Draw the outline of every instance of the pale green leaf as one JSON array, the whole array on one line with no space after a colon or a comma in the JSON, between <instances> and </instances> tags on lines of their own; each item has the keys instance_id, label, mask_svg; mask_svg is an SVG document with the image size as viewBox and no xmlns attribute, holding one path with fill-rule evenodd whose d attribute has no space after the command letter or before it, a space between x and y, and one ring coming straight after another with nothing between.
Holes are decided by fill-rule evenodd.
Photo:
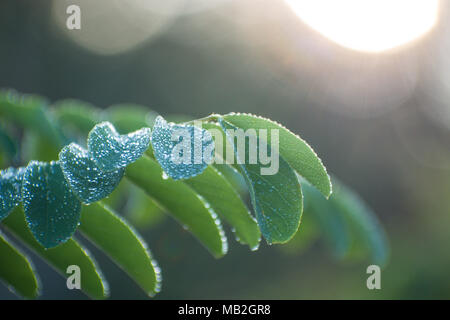
<instances>
[{"instance_id":1,"label":"pale green leaf","mask_svg":"<svg viewBox=\"0 0 450 320\"><path fill-rule=\"evenodd\" d=\"M308 181L327 197L331 195L332 189L331 182L326 170L320 159L310 146L300 137L281 125L269 119L249 114L232 113L222 117L227 121L235 126L245 130L250 129L268 129L268 142L271 138L270 130L274 129L279 131L279 142L280 154L289 164L294 170Z\"/></svg>"},{"instance_id":2,"label":"pale green leaf","mask_svg":"<svg viewBox=\"0 0 450 320\"><path fill-rule=\"evenodd\" d=\"M83 206L80 229L82 233L115 261L128 274L137 282L148 295L152 296L160 290L160 282L161 280L159 267L153 259L145 243L135 231L122 219L100 202L87 206Z\"/></svg>"},{"instance_id":3,"label":"pale green leaf","mask_svg":"<svg viewBox=\"0 0 450 320\"><path fill-rule=\"evenodd\" d=\"M19 295L29 299L36 298L39 294L39 283L37 279L32 265L27 257L12 245L6 237L0 232L0 255L1 259L0 268L0 279L16 293Z\"/></svg>"},{"instance_id":4,"label":"pale green leaf","mask_svg":"<svg viewBox=\"0 0 450 320\"><path fill-rule=\"evenodd\" d=\"M209 165L202 174L190 179L185 180L185 183L191 187L208 202L214 211L222 218L232 226L238 240L244 244L248 244L254 251L258 248L260 240L260 232L257 224L238 194L232 186L218 170Z\"/></svg>"},{"instance_id":5,"label":"pale green leaf","mask_svg":"<svg viewBox=\"0 0 450 320\"><path fill-rule=\"evenodd\" d=\"M167 211L186 228L192 232L205 246L216 257L221 257L227 252L227 242L219 221L216 215L207 204L195 191L182 181L178 181L163 178L163 172L157 161L147 156L143 156L138 160L127 167L126 172L126 177L132 182L141 188L163 208Z\"/></svg>"},{"instance_id":6,"label":"pale green leaf","mask_svg":"<svg viewBox=\"0 0 450 320\"><path fill-rule=\"evenodd\" d=\"M227 137L234 147L237 159L241 159L239 166L241 172L246 179L253 206L259 226L264 237L269 244L274 243L284 243L288 241L292 238L299 228L302 211L302 196L300 184L294 171L283 158L279 155L279 166L278 171L274 174L268 174L264 175L261 170L263 166L258 162L250 165L249 161L244 161L246 155L240 154L236 144L229 135L229 130L234 130L239 129L221 118L220 121L221 125L226 133ZM261 140L257 136L253 138L257 145L258 152ZM249 145L250 139L245 139L245 150L250 150Z\"/></svg>"}]
</instances>

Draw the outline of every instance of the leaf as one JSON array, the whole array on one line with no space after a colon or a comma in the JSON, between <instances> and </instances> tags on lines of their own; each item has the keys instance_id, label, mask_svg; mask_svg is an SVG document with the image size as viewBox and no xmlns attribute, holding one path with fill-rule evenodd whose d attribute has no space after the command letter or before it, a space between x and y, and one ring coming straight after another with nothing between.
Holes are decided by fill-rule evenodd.
<instances>
[{"instance_id":1,"label":"leaf","mask_svg":"<svg viewBox=\"0 0 450 320\"><path fill-rule=\"evenodd\" d=\"M268 139L270 142L270 130L274 129L279 130L279 141L280 155L288 162L290 166L315 187L326 197L330 197L332 190L331 182L326 170L321 161L313 150L306 142L283 126L269 119L249 114L232 113L222 116L226 121L235 126L245 130L250 129L268 129Z\"/></svg>"},{"instance_id":2,"label":"leaf","mask_svg":"<svg viewBox=\"0 0 450 320\"><path fill-rule=\"evenodd\" d=\"M0 221L8 216L11 211L20 203L22 196L22 179L25 169L23 168L16 169L12 168L9 168L0 172Z\"/></svg>"},{"instance_id":3,"label":"leaf","mask_svg":"<svg viewBox=\"0 0 450 320\"><path fill-rule=\"evenodd\" d=\"M88 151L73 143L64 147L59 154L59 162L64 175L72 190L84 204L89 204L98 201L108 196L118 185L124 173L124 169L120 169L108 172L104 172L99 169L93 160L88 157Z\"/></svg>"},{"instance_id":4,"label":"leaf","mask_svg":"<svg viewBox=\"0 0 450 320\"><path fill-rule=\"evenodd\" d=\"M229 130L239 129L226 121L219 119L220 123L228 138L234 147L237 158L241 159L241 164L238 165L243 175L246 179L248 188L259 226L264 237L269 244L276 243L284 243L290 240L294 236L298 229L300 222L302 211L302 195L299 182L295 173L286 161L280 155L278 173L271 175L263 175L261 172L262 167L261 163L251 164L246 159L245 154L240 154L235 142L230 139ZM258 137L254 137L257 147L258 154L261 141ZM249 145L249 139L245 139L245 150L250 150Z\"/></svg>"},{"instance_id":5,"label":"leaf","mask_svg":"<svg viewBox=\"0 0 450 320\"><path fill-rule=\"evenodd\" d=\"M226 164L217 164L213 167L220 172L223 176L232 186L238 193L243 195L248 193L246 192L248 192L245 179L244 178L239 172L238 170L231 166Z\"/></svg>"},{"instance_id":6,"label":"leaf","mask_svg":"<svg viewBox=\"0 0 450 320\"><path fill-rule=\"evenodd\" d=\"M166 174L175 180L191 178L198 175L204 171L212 158L214 150L214 144L211 136L208 131L202 129L191 125L179 125L171 123L167 123L162 117L158 116L155 121L151 141L155 157L163 169Z\"/></svg>"},{"instance_id":7,"label":"leaf","mask_svg":"<svg viewBox=\"0 0 450 320\"><path fill-rule=\"evenodd\" d=\"M77 131L77 133L81 133L83 136L87 135L92 128L99 122L101 121L101 110L88 103L73 99L67 99L56 102L53 106L54 106L53 110L58 122L64 127L68 127Z\"/></svg>"},{"instance_id":8,"label":"leaf","mask_svg":"<svg viewBox=\"0 0 450 320\"><path fill-rule=\"evenodd\" d=\"M163 171L156 161L145 155L126 168L125 176L132 182L142 189L162 207L169 212L184 226L192 232L205 246L215 257L222 257L227 251L227 242L219 221L216 215L200 197L187 185L183 182L163 178Z\"/></svg>"},{"instance_id":9,"label":"leaf","mask_svg":"<svg viewBox=\"0 0 450 320\"><path fill-rule=\"evenodd\" d=\"M334 196L334 193L328 200L315 188L305 181L302 181L302 189L304 197L304 214L312 217L316 221L318 226L321 230L326 242L331 249L335 257L342 259L347 255L350 249L351 241L349 226L339 210L336 209L331 200Z\"/></svg>"},{"instance_id":10,"label":"leaf","mask_svg":"<svg viewBox=\"0 0 450 320\"><path fill-rule=\"evenodd\" d=\"M10 161L13 160L16 156L18 152L18 147L17 142L13 140L3 126L0 125L0 153L3 153L7 155Z\"/></svg>"},{"instance_id":11,"label":"leaf","mask_svg":"<svg viewBox=\"0 0 450 320\"><path fill-rule=\"evenodd\" d=\"M206 200L217 214L232 226L239 242L249 245L252 250L256 250L259 246L261 233L255 220L251 215L246 206L232 186L218 170L210 165L202 174L191 179L185 180L185 183Z\"/></svg>"},{"instance_id":12,"label":"leaf","mask_svg":"<svg viewBox=\"0 0 450 320\"><path fill-rule=\"evenodd\" d=\"M84 235L85 235L107 254L136 281L148 295L152 296L160 290L161 277L159 268L153 259L145 243L140 237L124 220L120 218L100 202L87 206L83 206L80 229Z\"/></svg>"},{"instance_id":13,"label":"leaf","mask_svg":"<svg viewBox=\"0 0 450 320\"><path fill-rule=\"evenodd\" d=\"M386 264L389 254L388 245L385 233L375 214L372 211L358 195L335 178L332 179L335 186L335 191L330 200L336 208L348 221L352 235L352 250L362 250L362 254L369 254L372 262L382 266Z\"/></svg>"},{"instance_id":14,"label":"leaf","mask_svg":"<svg viewBox=\"0 0 450 320\"><path fill-rule=\"evenodd\" d=\"M48 110L48 101L41 97L33 95L20 95L13 90L4 90L0 92L0 115L8 119L8 120L16 122L42 136L56 146L61 147L65 144L66 140L56 121Z\"/></svg>"},{"instance_id":15,"label":"leaf","mask_svg":"<svg viewBox=\"0 0 450 320\"><path fill-rule=\"evenodd\" d=\"M7 229L34 251L59 272L62 276L67 277L66 271L68 266L73 265L79 266L82 271L81 284L81 289L92 298L99 299L105 298L108 294L107 283L102 277L101 272L94 260L87 251L81 246L75 240L71 239L55 248L46 249L37 242L26 225L24 214L21 207L17 207L3 222Z\"/></svg>"},{"instance_id":16,"label":"leaf","mask_svg":"<svg viewBox=\"0 0 450 320\"><path fill-rule=\"evenodd\" d=\"M154 226L163 221L166 216L163 211L154 200L149 197L142 189L133 184L127 180L123 180L128 183L127 186L127 199L126 204L123 209L123 211L128 221L139 229L145 229Z\"/></svg>"},{"instance_id":17,"label":"leaf","mask_svg":"<svg viewBox=\"0 0 450 320\"><path fill-rule=\"evenodd\" d=\"M149 128L144 128L126 135L119 135L111 123L107 122L102 122L94 127L88 135L88 151L90 156L102 171L113 171L120 169L137 160L149 147L151 133Z\"/></svg>"},{"instance_id":18,"label":"leaf","mask_svg":"<svg viewBox=\"0 0 450 320\"><path fill-rule=\"evenodd\" d=\"M31 231L39 243L48 248L54 247L68 240L77 228L80 218L81 204L72 191L64 178L60 165L56 162L47 163L43 162L31 161L25 170L22 187L22 199L27 222Z\"/></svg>"},{"instance_id":19,"label":"leaf","mask_svg":"<svg viewBox=\"0 0 450 320\"><path fill-rule=\"evenodd\" d=\"M0 278L17 293L21 296L31 299L37 297L39 294L39 284L32 266L28 258L14 247L2 233L0 233L0 256L2 260L0 264Z\"/></svg>"},{"instance_id":20,"label":"leaf","mask_svg":"<svg viewBox=\"0 0 450 320\"><path fill-rule=\"evenodd\" d=\"M156 113L143 106L129 103L125 103L123 104L119 104L113 105L107 108L104 112L104 120L109 121L115 126L119 132L132 132L144 127L152 127L157 115Z\"/></svg>"}]
</instances>

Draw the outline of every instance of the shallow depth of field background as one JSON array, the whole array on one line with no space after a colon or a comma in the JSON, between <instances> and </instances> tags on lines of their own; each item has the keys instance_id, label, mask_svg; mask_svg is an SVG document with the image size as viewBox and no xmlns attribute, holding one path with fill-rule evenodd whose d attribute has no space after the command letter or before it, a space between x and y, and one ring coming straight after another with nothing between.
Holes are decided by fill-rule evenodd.
<instances>
[{"instance_id":1,"label":"shallow depth of field background","mask_svg":"<svg viewBox=\"0 0 450 320\"><path fill-rule=\"evenodd\" d=\"M170 217L142 234L162 268L163 286L156 299L242 298L255 299L293 299L328 298L347 299L450 298L450 5L441 0L438 22L430 32L411 43L383 53L364 53L347 49L327 39L303 23L285 2L264 0L158 1L56 1L1 1L0 6L0 87L14 88L20 92L43 95L54 101L65 98L76 98L102 107L123 102L142 104L162 114L184 114L195 117L234 111L255 113L277 120L307 140L317 152L329 170L359 193L376 212L387 231L391 246L391 259L382 274L382 291L369 291L366 287L366 263L337 262L320 241L305 252L288 252L280 247L263 244L258 251L252 252L229 237L230 251L223 259L216 260L187 232ZM110 283L112 298L137 299L145 298L145 294L99 251L90 246ZM32 254L43 284L43 299L87 298L81 292L66 290L65 280ZM82 12L82 31L64 31L66 5L79 2ZM0 283L0 299L17 298Z\"/></svg>"}]
</instances>

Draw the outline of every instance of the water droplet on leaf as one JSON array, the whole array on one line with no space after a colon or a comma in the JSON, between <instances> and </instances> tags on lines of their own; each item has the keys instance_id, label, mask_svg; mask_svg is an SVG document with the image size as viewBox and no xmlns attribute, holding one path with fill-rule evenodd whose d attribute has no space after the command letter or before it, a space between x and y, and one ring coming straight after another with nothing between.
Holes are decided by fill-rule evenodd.
<instances>
[{"instance_id":1,"label":"water droplet on leaf","mask_svg":"<svg viewBox=\"0 0 450 320\"><path fill-rule=\"evenodd\" d=\"M22 179L24 171L24 168L10 168L1 171L0 176L0 220L6 218L13 209L19 204L21 200L22 186Z\"/></svg>"},{"instance_id":2,"label":"water droplet on leaf","mask_svg":"<svg viewBox=\"0 0 450 320\"><path fill-rule=\"evenodd\" d=\"M88 135L88 151L89 155L99 168L103 171L115 171L122 168L135 161L149 148L151 132L149 128L143 128L134 132L124 135L120 135L111 123L107 122L102 122L94 127Z\"/></svg>"},{"instance_id":3,"label":"water droplet on leaf","mask_svg":"<svg viewBox=\"0 0 450 320\"><path fill-rule=\"evenodd\" d=\"M31 161L26 168L23 176L22 193L22 198L26 219L29 227L36 240L46 248L54 247L70 239L77 227L80 219L81 203L72 191L64 177L59 163L53 161L49 163L35 161Z\"/></svg>"},{"instance_id":4,"label":"water droplet on leaf","mask_svg":"<svg viewBox=\"0 0 450 320\"><path fill-rule=\"evenodd\" d=\"M93 160L89 158L87 150L83 149L78 145L73 143L64 147L59 154L59 162L65 177L73 191L83 203L88 204L98 201L108 196L117 186L121 180L125 169L119 169L114 171L102 172Z\"/></svg>"},{"instance_id":5,"label":"water droplet on leaf","mask_svg":"<svg viewBox=\"0 0 450 320\"><path fill-rule=\"evenodd\" d=\"M214 153L214 142L210 133L206 130L190 125L180 125L166 122L160 115L155 120L151 141L155 157L163 169L165 173L175 180L191 178L203 172L211 161Z\"/></svg>"}]
</instances>

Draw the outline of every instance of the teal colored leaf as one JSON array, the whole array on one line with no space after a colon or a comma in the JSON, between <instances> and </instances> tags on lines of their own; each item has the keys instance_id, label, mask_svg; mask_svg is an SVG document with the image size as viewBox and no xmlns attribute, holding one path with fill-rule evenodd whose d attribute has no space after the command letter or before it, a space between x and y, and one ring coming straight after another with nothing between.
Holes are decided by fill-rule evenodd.
<instances>
[{"instance_id":1,"label":"teal colored leaf","mask_svg":"<svg viewBox=\"0 0 450 320\"><path fill-rule=\"evenodd\" d=\"M22 168L17 169L13 168L9 168L0 172L0 221L6 217L7 217L10 212L20 203L22 195L22 178L25 170Z\"/></svg>"},{"instance_id":2,"label":"teal colored leaf","mask_svg":"<svg viewBox=\"0 0 450 320\"><path fill-rule=\"evenodd\" d=\"M1 259L0 268L0 279L8 285L12 290L14 292L23 297L31 299L36 298L39 294L39 284L32 266L28 258L11 244L5 236L0 232L0 255Z\"/></svg>"},{"instance_id":3,"label":"teal colored leaf","mask_svg":"<svg viewBox=\"0 0 450 320\"><path fill-rule=\"evenodd\" d=\"M230 130L239 129L222 119L219 119L221 125L226 133L227 137L234 147L237 158L241 159L242 164L237 164L246 180L248 188L259 226L264 237L269 244L274 243L284 243L290 240L294 236L298 229L300 222L302 211L302 195L300 185L295 172L283 158L279 155L279 167L277 173L270 175L264 175L261 173L262 165L258 162L255 164L251 164L246 159L246 154L240 154L235 141L231 141ZM256 141L258 155L261 141L258 136L251 140ZM251 139L245 139L245 150L250 150L249 145Z\"/></svg>"},{"instance_id":4,"label":"teal colored leaf","mask_svg":"<svg viewBox=\"0 0 450 320\"><path fill-rule=\"evenodd\" d=\"M113 105L104 110L104 120L112 123L116 129L120 132L130 132L138 130L144 127L152 127L156 117L157 117L157 114L146 107L139 105L127 103L119 104Z\"/></svg>"},{"instance_id":5,"label":"teal colored leaf","mask_svg":"<svg viewBox=\"0 0 450 320\"><path fill-rule=\"evenodd\" d=\"M113 125L108 122L102 122L94 127L88 135L88 151L90 156L102 171L113 171L120 169L137 160L149 147L151 134L150 128L143 128L137 131L124 135L119 135Z\"/></svg>"},{"instance_id":6,"label":"teal colored leaf","mask_svg":"<svg viewBox=\"0 0 450 320\"><path fill-rule=\"evenodd\" d=\"M297 135L281 125L269 119L249 114L232 113L222 116L226 121L235 126L245 130L250 129L268 129L268 141L271 141L271 129L278 130L279 136L279 142L280 154L289 164L299 174L319 190L324 196L329 197L332 192L332 188L331 181L321 160L309 145Z\"/></svg>"},{"instance_id":7,"label":"teal colored leaf","mask_svg":"<svg viewBox=\"0 0 450 320\"><path fill-rule=\"evenodd\" d=\"M248 244L252 250L256 250L259 246L261 234L257 224L240 197L223 175L219 171L210 165L202 174L193 178L185 180L185 183L205 199L217 214L232 226L238 241L244 244Z\"/></svg>"},{"instance_id":8,"label":"teal colored leaf","mask_svg":"<svg viewBox=\"0 0 450 320\"><path fill-rule=\"evenodd\" d=\"M99 169L93 160L89 158L87 150L83 149L78 145L73 143L64 147L59 154L59 163L62 169L64 175L72 190L84 204L89 204L98 201L108 196L118 185L124 173L124 169L119 169L114 171L104 172Z\"/></svg>"},{"instance_id":9,"label":"teal colored leaf","mask_svg":"<svg viewBox=\"0 0 450 320\"><path fill-rule=\"evenodd\" d=\"M160 290L160 285L161 281L160 270L147 247L145 243L135 231L128 224L100 202L87 206L83 206L80 229L85 236L94 243L107 254L125 271L136 281L148 295L152 296Z\"/></svg>"},{"instance_id":10,"label":"teal colored leaf","mask_svg":"<svg viewBox=\"0 0 450 320\"><path fill-rule=\"evenodd\" d=\"M47 248L51 248L67 241L75 231L79 223L81 207L81 203L71 190L64 177L59 163L55 162L46 163L44 162L31 161L26 168L23 176L22 193L22 199L27 222L29 227L37 241Z\"/></svg>"},{"instance_id":11,"label":"teal colored leaf","mask_svg":"<svg viewBox=\"0 0 450 320\"><path fill-rule=\"evenodd\" d=\"M206 202L190 187L182 181L163 178L163 172L158 162L145 155L127 167L125 175L129 180L142 189L164 209L168 212L197 237L215 257L222 257L227 251L227 242L219 220L214 212Z\"/></svg>"},{"instance_id":12,"label":"teal colored leaf","mask_svg":"<svg viewBox=\"0 0 450 320\"><path fill-rule=\"evenodd\" d=\"M3 222L9 232L11 232L50 265L64 277L68 276L66 272L68 266L73 265L79 266L82 271L81 282L81 290L91 297L97 299L104 299L108 294L108 285L102 276L101 271L93 258L86 249L73 239L71 239L55 248L46 249L36 241L26 224L25 220L24 213L21 207L17 207Z\"/></svg>"},{"instance_id":13,"label":"teal colored leaf","mask_svg":"<svg viewBox=\"0 0 450 320\"><path fill-rule=\"evenodd\" d=\"M349 252L351 244L351 236L349 226L342 214L336 208L331 200L334 196L334 193L328 200L315 188L305 181L302 181L302 189L304 197L304 216L310 216L315 221L323 236L326 243L331 249L334 256L339 259L343 259Z\"/></svg>"},{"instance_id":14,"label":"teal colored leaf","mask_svg":"<svg viewBox=\"0 0 450 320\"><path fill-rule=\"evenodd\" d=\"M196 176L203 172L211 161L214 153L214 144L211 134L207 131L191 125L180 125L166 122L162 117L158 116L155 121L151 141L155 158L160 164L166 174L175 180L186 179Z\"/></svg>"},{"instance_id":15,"label":"teal colored leaf","mask_svg":"<svg viewBox=\"0 0 450 320\"><path fill-rule=\"evenodd\" d=\"M373 211L367 205L357 194L333 177L334 192L330 200L336 208L346 220L349 226L352 239L350 255L361 256L369 256L372 262L381 266L386 264L389 254L389 248L385 232Z\"/></svg>"}]
</instances>

